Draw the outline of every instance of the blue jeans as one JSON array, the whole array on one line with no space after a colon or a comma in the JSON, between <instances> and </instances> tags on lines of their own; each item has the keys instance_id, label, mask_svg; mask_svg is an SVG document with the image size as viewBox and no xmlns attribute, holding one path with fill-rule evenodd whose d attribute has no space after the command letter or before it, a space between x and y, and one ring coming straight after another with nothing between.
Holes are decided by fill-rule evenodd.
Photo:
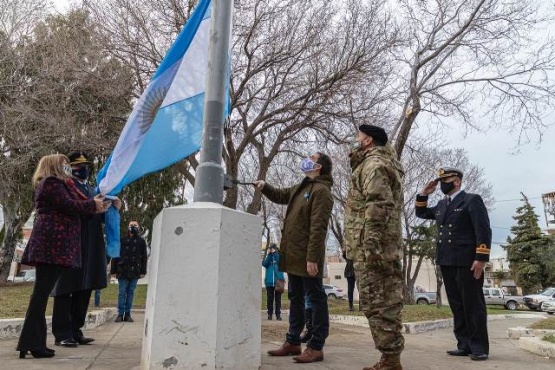
<instances>
[{"instance_id":1,"label":"blue jeans","mask_svg":"<svg viewBox=\"0 0 555 370\"><path fill-rule=\"evenodd\" d=\"M289 281L288 286L288 295L290 302L289 327L286 337L286 341L292 344L301 345L300 335L305 325L305 295L308 296L312 309L312 337L306 345L315 350L322 350L326 339L329 334L329 318L327 296L323 287L321 278L304 277L288 274Z\"/></svg>"},{"instance_id":2,"label":"blue jeans","mask_svg":"<svg viewBox=\"0 0 555 370\"><path fill-rule=\"evenodd\" d=\"M131 310L133 302L134 294L137 285L138 279L118 279L119 290L118 301L118 315L129 314Z\"/></svg>"},{"instance_id":3,"label":"blue jeans","mask_svg":"<svg viewBox=\"0 0 555 370\"><path fill-rule=\"evenodd\" d=\"M101 306L100 305L101 294L101 290L100 289L96 289L98 290L95 290L94 301L94 305L97 307Z\"/></svg>"}]
</instances>

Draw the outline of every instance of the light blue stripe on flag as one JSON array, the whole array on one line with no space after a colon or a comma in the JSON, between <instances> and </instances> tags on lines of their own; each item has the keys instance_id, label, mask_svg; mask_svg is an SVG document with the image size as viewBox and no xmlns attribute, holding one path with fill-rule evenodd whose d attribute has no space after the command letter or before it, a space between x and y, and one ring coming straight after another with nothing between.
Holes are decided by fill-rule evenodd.
<instances>
[{"instance_id":1,"label":"light blue stripe on flag","mask_svg":"<svg viewBox=\"0 0 555 370\"><path fill-rule=\"evenodd\" d=\"M99 172L97 179L101 193L114 195L120 192L124 186L149 173L163 169L199 150L202 137L202 122L206 73L208 61L209 31L210 25L210 0L201 0L190 18L163 60L149 85L136 104L107 163Z\"/></svg>"}]
</instances>

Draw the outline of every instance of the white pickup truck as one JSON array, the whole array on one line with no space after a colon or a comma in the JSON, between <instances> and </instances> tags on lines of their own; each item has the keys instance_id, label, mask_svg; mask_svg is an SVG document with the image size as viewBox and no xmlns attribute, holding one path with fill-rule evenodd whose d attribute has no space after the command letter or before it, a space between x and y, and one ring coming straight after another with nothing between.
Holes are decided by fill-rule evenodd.
<instances>
[{"instance_id":1,"label":"white pickup truck","mask_svg":"<svg viewBox=\"0 0 555 370\"><path fill-rule=\"evenodd\" d=\"M503 305L506 309L511 310L516 310L520 304L524 304L523 296L516 296L506 295L502 288L483 288L484 297L486 305Z\"/></svg>"}]
</instances>

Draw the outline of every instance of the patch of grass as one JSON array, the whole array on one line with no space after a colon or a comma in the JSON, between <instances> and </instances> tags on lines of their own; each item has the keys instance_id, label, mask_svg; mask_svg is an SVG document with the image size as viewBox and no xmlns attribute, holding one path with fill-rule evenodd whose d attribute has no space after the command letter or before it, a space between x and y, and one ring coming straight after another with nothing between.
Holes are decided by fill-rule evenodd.
<instances>
[{"instance_id":1,"label":"patch of grass","mask_svg":"<svg viewBox=\"0 0 555 370\"><path fill-rule=\"evenodd\" d=\"M2 286L0 286L0 318L24 318L26 313L33 287L33 283L19 283ZM101 299L101 307L117 307L118 285L110 283L108 287L102 290ZM135 291L133 308L145 308L147 289L147 285L138 285ZM53 298L50 297L48 303L46 314L48 316L52 314ZM94 302L94 291L91 296L90 307L92 310Z\"/></svg>"},{"instance_id":2,"label":"patch of grass","mask_svg":"<svg viewBox=\"0 0 555 370\"><path fill-rule=\"evenodd\" d=\"M542 338L542 340L555 344L555 335L551 334L553 335L547 335Z\"/></svg>"},{"instance_id":3,"label":"patch of grass","mask_svg":"<svg viewBox=\"0 0 555 370\"><path fill-rule=\"evenodd\" d=\"M548 317L550 318L543 319L536 322L530 325L529 327L533 329L540 329L555 330L555 317Z\"/></svg>"}]
</instances>

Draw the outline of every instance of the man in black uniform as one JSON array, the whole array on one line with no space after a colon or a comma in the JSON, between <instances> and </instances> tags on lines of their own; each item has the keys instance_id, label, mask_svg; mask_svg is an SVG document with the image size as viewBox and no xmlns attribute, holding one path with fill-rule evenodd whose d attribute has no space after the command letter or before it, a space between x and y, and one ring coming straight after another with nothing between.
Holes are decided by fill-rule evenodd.
<instances>
[{"instance_id":1,"label":"man in black uniform","mask_svg":"<svg viewBox=\"0 0 555 370\"><path fill-rule=\"evenodd\" d=\"M439 232L437 240L436 263L440 266L450 307L454 317L454 333L457 340L457 349L446 351L450 356L469 356L473 360L487 360L489 352L486 305L482 289L484 280L483 269L489 259L491 244L491 230L487 210L480 195L467 193L461 189L463 172L455 168L445 167L439 170L439 177L427 184L417 196L415 208L417 217L436 220ZM438 183L445 198L441 200L433 208L427 205L428 195L434 192Z\"/></svg>"},{"instance_id":2,"label":"man in black uniform","mask_svg":"<svg viewBox=\"0 0 555 370\"><path fill-rule=\"evenodd\" d=\"M85 337L81 329L84 326L92 290L105 288L107 284L107 263L104 238L102 229L103 215L99 214L81 216L81 268L65 269L62 273L53 290L54 301L52 323L52 331L55 337L55 345L69 347L75 347L93 342L93 338ZM89 199L95 196L94 188L88 183L92 163L84 152L78 151L68 155L72 169L72 176L78 190ZM114 203L117 208L121 207L121 202L118 198Z\"/></svg>"}]
</instances>

